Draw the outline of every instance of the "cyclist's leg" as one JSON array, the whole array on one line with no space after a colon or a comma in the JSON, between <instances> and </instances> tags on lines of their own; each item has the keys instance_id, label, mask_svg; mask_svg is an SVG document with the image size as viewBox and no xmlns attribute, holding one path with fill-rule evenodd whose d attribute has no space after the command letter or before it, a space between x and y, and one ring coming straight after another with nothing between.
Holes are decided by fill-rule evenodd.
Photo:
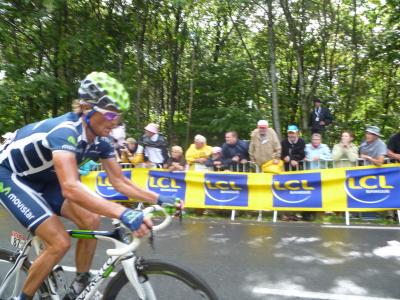
<instances>
[{"instance_id":1,"label":"cyclist's leg","mask_svg":"<svg viewBox=\"0 0 400 300\"><path fill-rule=\"evenodd\" d=\"M65 231L63 226L58 217L54 215L52 210L48 204L44 199L37 191L43 187L43 184L33 183L19 177L7 168L0 166L0 200L4 207L25 227L39 236L44 242L45 248L39 258L34 263L26 281L23 290L27 295L33 295L36 290L58 260L62 257L69 247L69 237Z\"/></svg>"},{"instance_id":2,"label":"cyclist's leg","mask_svg":"<svg viewBox=\"0 0 400 300\"><path fill-rule=\"evenodd\" d=\"M68 250L70 246L70 237L66 232L62 223L58 216L54 215L42 222L35 231L35 234L40 237L45 246L44 250L41 254L32 264L23 288L24 293L28 295L34 295L34 294L44 280L52 270L55 265L59 262Z\"/></svg>"},{"instance_id":3,"label":"cyclist's leg","mask_svg":"<svg viewBox=\"0 0 400 300\"><path fill-rule=\"evenodd\" d=\"M65 200L62 207L61 211L61 215L71 220L77 225L79 229L96 230L100 227L100 216L87 210L88 209L83 208L69 200ZM84 272L88 272L90 268L95 251L97 243L97 239L79 239L77 243L76 252L75 259L76 257L76 262L77 272L81 273Z\"/></svg>"}]
</instances>

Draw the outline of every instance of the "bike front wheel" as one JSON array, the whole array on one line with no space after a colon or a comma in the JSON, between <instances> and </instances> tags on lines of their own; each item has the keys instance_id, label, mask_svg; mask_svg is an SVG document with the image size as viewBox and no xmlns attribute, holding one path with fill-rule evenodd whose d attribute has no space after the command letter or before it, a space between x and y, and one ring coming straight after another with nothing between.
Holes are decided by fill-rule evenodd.
<instances>
[{"instance_id":1,"label":"bike front wheel","mask_svg":"<svg viewBox=\"0 0 400 300\"><path fill-rule=\"evenodd\" d=\"M217 300L218 297L208 284L193 272L175 264L155 259L143 260L136 268L138 273L139 279L146 294L146 300L168 300L172 299L179 300L201 300L199 299ZM103 300L116 299L140 299L135 289L129 281L123 268L112 279L105 289Z\"/></svg>"},{"instance_id":2,"label":"bike front wheel","mask_svg":"<svg viewBox=\"0 0 400 300\"><path fill-rule=\"evenodd\" d=\"M21 268L18 271L15 267L15 264L18 254L14 252L4 249L0 249L0 292L2 289L2 293L0 295L0 299L9 299L13 297L19 296L20 294L27 275L27 273L30 267L30 263L26 258L24 261ZM42 285L36 294L34 298L35 300L44 299L49 294L48 290L45 285ZM9 278L6 285L4 282L6 276L9 276Z\"/></svg>"}]
</instances>

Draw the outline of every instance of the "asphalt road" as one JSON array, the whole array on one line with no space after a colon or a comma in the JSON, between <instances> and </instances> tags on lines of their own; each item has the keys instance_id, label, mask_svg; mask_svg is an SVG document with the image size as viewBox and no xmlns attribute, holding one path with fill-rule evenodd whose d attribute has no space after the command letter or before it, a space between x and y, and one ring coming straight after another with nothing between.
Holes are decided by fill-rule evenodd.
<instances>
[{"instance_id":1,"label":"asphalt road","mask_svg":"<svg viewBox=\"0 0 400 300\"><path fill-rule=\"evenodd\" d=\"M189 266L209 283L223 300L264 299L336 299L351 300L400 299L400 227L336 226L294 222L290 223L276 223L249 221L232 222L228 220L192 220L186 219L182 225L176 222L155 236L155 251L144 241L139 253L146 257L161 257ZM8 235L11 230L21 228L4 210L0 210L0 226L1 230L0 247L10 248ZM109 245L101 242L95 257L94 268L99 266L105 261L104 250ZM69 271L73 266L73 252L71 251L61 262ZM109 224L105 219L103 227L108 228ZM68 228L72 226L66 222Z\"/></svg>"}]
</instances>

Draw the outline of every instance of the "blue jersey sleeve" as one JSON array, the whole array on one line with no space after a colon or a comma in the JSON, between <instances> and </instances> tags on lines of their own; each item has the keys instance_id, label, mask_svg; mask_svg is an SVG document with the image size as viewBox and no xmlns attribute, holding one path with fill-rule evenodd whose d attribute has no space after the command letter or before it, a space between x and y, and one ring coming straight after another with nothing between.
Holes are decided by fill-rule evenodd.
<instances>
[{"instance_id":1,"label":"blue jersey sleeve","mask_svg":"<svg viewBox=\"0 0 400 300\"><path fill-rule=\"evenodd\" d=\"M77 151L78 141L77 143L78 132L72 128L68 127L61 127L49 133L46 138L48 143L49 148L53 151L57 151L61 150L76 153Z\"/></svg>"}]
</instances>

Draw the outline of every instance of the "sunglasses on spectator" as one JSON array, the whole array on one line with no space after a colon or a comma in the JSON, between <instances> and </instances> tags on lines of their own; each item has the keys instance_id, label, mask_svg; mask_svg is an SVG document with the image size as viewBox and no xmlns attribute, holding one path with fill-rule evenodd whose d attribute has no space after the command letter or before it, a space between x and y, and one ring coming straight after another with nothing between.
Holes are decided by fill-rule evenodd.
<instances>
[{"instance_id":1,"label":"sunglasses on spectator","mask_svg":"<svg viewBox=\"0 0 400 300\"><path fill-rule=\"evenodd\" d=\"M100 108L96 106L94 106L93 109L94 110L97 112L101 113L107 121L113 121L119 118L120 118L121 115L119 113Z\"/></svg>"}]
</instances>

